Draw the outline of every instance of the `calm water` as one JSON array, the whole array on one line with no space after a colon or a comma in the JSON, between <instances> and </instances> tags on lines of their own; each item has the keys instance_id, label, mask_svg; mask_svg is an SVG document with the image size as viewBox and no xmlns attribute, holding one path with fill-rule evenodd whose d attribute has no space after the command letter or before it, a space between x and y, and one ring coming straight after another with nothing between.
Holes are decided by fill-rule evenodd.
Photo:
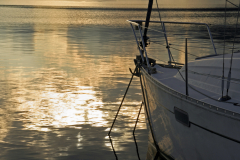
<instances>
[{"instance_id":1,"label":"calm water","mask_svg":"<svg viewBox=\"0 0 240 160\"><path fill-rule=\"evenodd\" d=\"M141 10L67 9L56 9L9 7L0 6L0 13L0 101L0 159L6 160L11 159L102 159L115 159L109 139L107 134L131 76L128 69L134 67L133 59L138 53L130 26L125 20L130 19L144 19L146 12ZM112 133L112 139L114 147L119 159L138 159L132 132L141 102L141 93L138 79L134 78L132 84ZM169 40L173 47L184 50L185 37L190 38L189 47L191 53L198 56L213 54L210 42L207 38L207 33L203 33L204 27L182 26L175 29L176 25L169 25L166 31L170 31ZM210 28L213 33L218 51L221 52L221 44L224 18L224 13L215 11L201 12L180 11L162 12L162 20L204 22L212 24ZM152 42L149 49L149 56L166 61L168 56L160 51L166 52L162 35L154 31L150 32ZM141 158L145 160L147 148L147 131L144 116L144 111L142 111L136 132L136 137ZM235 12L229 14L227 34L232 34ZM176 60L183 63L184 55L178 50L171 50ZM158 20L158 13L153 12L153 20ZM196 52L192 47L199 47ZM155 29L160 26L152 25ZM230 35L227 40L232 41ZM181 34L175 33L181 30ZM194 59L194 55L189 58Z\"/></svg>"}]
</instances>

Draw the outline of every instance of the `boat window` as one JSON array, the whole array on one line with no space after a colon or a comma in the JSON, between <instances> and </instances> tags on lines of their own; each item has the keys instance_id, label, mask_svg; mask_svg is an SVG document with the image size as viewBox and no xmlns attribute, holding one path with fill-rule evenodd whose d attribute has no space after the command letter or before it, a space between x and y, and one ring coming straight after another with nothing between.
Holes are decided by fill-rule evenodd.
<instances>
[{"instance_id":1,"label":"boat window","mask_svg":"<svg viewBox=\"0 0 240 160\"><path fill-rule=\"evenodd\" d=\"M182 124L188 127L190 127L189 119L188 114L188 113L176 107L174 107L174 112L176 120Z\"/></svg>"}]
</instances>

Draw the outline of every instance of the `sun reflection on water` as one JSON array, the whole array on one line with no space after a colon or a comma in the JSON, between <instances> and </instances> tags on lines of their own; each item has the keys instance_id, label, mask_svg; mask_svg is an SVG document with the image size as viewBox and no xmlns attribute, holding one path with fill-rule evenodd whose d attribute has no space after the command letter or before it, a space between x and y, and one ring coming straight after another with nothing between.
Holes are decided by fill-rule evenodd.
<instances>
[{"instance_id":1,"label":"sun reflection on water","mask_svg":"<svg viewBox=\"0 0 240 160\"><path fill-rule=\"evenodd\" d=\"M103 118L102 111L96 110L96 106L102 105L101 99L100 99L95 96L96 92L92 90L92 87L80 86L76 87L80 90L78 91L69 92L65 93L61 93L50 91L43 91L38 97L40 101L27 101L19 106L22 110L26 110L29 112L24 115L25 119L27 120L24 125L25 129L28 129L42 131L50 131L52 130L46 127L50 126L56 128L63 128L70 125L76 125L89 123L90 125L94 122L96 126L104 126L107 122Z\"/></svg>"},{"instance_id":2,"label":"sun reflection on water","mask_svg":"<svg viewBox=\"0 0 240 160\"><path fill-rule=\"evenodd\" d=\"M0 27L0 32L7 44L0 40L0 54L4 59L0 59L1 63L0 70L0 94L2 98L0 98L0 147L5 146L4 150L7 156L11 157L12 153L7 150L16 151L22 148L27 148L26 155L30 155L39 154L39 158L42 159L69 155L85 149L89 152L88 147L95 147L107 153L113 150L109 145L109 140L105 138L118 108L124 91L131 75L128 70L129 66L134 65L131 59L135 55L136 47L132 45L128 50L122 47L116 39L122 38L121 35L111 33L117 33L118 29L97 27L97 28L82 27L81 16L82 11L73 12L79 15L73 14L72 10L33 9L31 13L20 20L16 18L15 23L20 23L24 25L11 28L9 33ZM126 144L133 141L131 133L139 106L140 100L138 80L134 79L131 87L129 96L126 100L119 116L118 123L114 128L113 132L120 136L113 136L115 148L120 151L126 149ZM137 128L147 129L142 121ZM128 44L128 40L124 39L123 43ZM81 17L78 19L72 18L72 15L76 17ZM144 115L142 114L140 119L144 120ZM73 22L78 24L74 27ZM28 10L24 14L31 12ZM105 10L100 12L105 14ZM7 148L4 144L8 144Z\"/></svg>"}]
</instances>

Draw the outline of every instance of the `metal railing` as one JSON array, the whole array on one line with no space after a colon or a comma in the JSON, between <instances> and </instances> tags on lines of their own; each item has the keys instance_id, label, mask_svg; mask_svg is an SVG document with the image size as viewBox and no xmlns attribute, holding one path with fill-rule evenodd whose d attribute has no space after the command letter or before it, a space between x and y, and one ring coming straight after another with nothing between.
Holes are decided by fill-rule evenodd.
<instances>
[{"instance_id":1,"label":"metal railing","mask_svg":"<svg viewBox=\"0 0 240 160\"><path fill-rule=\"evenodd\" d=\"M136 41L141 57L143 62L144 62L144 53L146 58L147 64L148 69L150 66L148 59L145 43L144 38L142 34L142 28L145 28L139 24L141 24L146 21L142 20L127 20L130 24L132 28ZM203 25L207 27L207 30L212 44L213 50L214 48L215 55L217 55L216 47L215 46L210 29L208 25L209 24L204 23L186 22L180 22L162 21L150 21L150 23L161 23L162 25L162 31L160 31L158 30L157 32L163 33L165 38L166 43L166 47L168 51L169 62L170 62L171 64L172 60L171 56L172 57L168 41L167 36L167 34L165 28L165 24L167 23L176 24L199 25ZM140 33L141 41L142 45L142 49L141 50L139 42L140 43L137 38L135 30L133 26L137 26ZM156 31L157 30L147 28L150 30Z\"/></svg>"}]
</instances>

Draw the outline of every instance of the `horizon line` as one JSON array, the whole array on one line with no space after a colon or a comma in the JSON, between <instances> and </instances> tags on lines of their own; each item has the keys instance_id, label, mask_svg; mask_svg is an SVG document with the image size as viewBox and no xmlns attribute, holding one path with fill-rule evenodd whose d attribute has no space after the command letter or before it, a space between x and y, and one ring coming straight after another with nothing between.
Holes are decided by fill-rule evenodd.
<instances>
[{"instance_id":1,"label":"horizon line","mask_svg":"<svg viewBox=\"0 0 240 160\"><path fill-rule=\"evenodd\" d=\"M140 10L138 11L144 10L144 11L148 9L146 8L124 8L104 7L97 7L79 6L56 6L38 5L0 5L0 7L4 7L19 8L35 8L52 9L73 9L96 10L131 10ZM159 8L159 10L164 11L225 11L225 9L224 7L212 7L206 8L206 7L204 8ZM227 8L226 10L230 11L234 11L239 9L237 8ZM158 9L156 8L151 9L154 11L158 11Z\"/></svg>"}]
</instances>

